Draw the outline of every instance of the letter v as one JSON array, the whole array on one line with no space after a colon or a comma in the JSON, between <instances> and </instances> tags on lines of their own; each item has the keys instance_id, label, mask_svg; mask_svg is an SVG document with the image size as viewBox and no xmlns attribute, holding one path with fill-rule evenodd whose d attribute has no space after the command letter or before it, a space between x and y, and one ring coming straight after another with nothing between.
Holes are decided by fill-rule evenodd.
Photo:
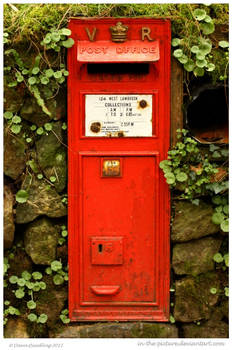
<instances>
[{"instance_id":1,"label":"letter v","mask_svg":"<svg viewBox=\"0 0 233 350\"><path fill-rule=\"evenodd\" d=\"M96 34L97 29L98 28L94 27L92 33L91 34L88 27L85 27L86 32L90 41L94 41Z\"/></svg>"}]
</instances>

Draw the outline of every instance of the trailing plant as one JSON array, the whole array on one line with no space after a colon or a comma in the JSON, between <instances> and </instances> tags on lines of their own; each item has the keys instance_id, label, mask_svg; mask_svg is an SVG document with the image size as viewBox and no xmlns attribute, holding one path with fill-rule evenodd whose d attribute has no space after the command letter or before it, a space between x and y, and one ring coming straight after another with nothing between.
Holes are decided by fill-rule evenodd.
<instances>
[{"instance_id":1,"label":"trailing plant","mask_svg":"<svg viewBox=\"0 0 233 350\"><path fill-rule=\"evenodd\" d=\"M53 283L56 285L60 285L64 283L66 281L68 281L68 266L64 267L63 266L62 262L61 262L57 260L52 261L49 268L48 266L45 271L48 275L53 275Z\"/></svg>"},{"instance_id":2,"label":"trailing plant","mask_svg":"<svg viewBox=\"0 0 233 350\"><path fill-rule=\"evenodd\" d=\"M227 193L229 185L228 178L228 150L224 147L217 146L212 144L203 149L195 140L188 135L188 131L184 129L177 129L177 136L180 140L168 153L167 159L160 162L160 168L163 170L166 181L170 186L170 188L176 190L179 194L177 198L190 200L194 204L199 205L199 197L208 196L212 199L213 205L215 209L212 219L215 224L219 224L221 228L224 232L228 232L228 197Z\"/></svg>"},{"instance_id":3,"label":"trailing plant","mask_svg":"<svg viewBox=\"0 0 233 350\"><path fill-rule=\"evenodd\" d=\"M59 315L60 320L64 323L62 324L66 324L70 323L70 318L69 320L68 313L69 313L68 309L63 309L61 312L60 317Z\"/></svg>"}]
</instances>

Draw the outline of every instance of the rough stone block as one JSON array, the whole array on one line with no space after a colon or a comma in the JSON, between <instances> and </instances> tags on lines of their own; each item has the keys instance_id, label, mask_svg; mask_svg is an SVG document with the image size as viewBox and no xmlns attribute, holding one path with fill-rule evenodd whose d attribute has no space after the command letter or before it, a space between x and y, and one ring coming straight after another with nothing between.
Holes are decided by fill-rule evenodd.
<instances>
[{"instance_id":1,"label":"rough stone block","mask_svg":"<svg viewBox=\"0 0 233 350\"><path fill-rule=\"evenodd\" d=\"M11 247L14 240L14 234L15 228L13 214L13 205L14 199L13 195L9 186L5 185L4 186L4 249L7 249Z\"/></svg>"},{"instance_id":2,"label":"rough stone block","mask_svg":"<svg viewBox=\"0 0 233 350\"><path fill-rule=\"evenodd\" d=\"M132 322L128 322L126 323L99 323L92 325L87 325L83 326L77 325L70 325L66 327L55 333L51 329L50 333L50 337L61 338L178 338L178 331L176 326L170 324L162 323L154 323Z\"/></svg>"},{"instance_id":3,"label":"rough stone block","mask_svg":"<svg viewBox=\"0 0 233 350\"><path fill-rule=\"evenodd\" d=\"M19 318L15 318L17 319L9 319L5 327L4 332L4 338L30 338L30 337L27 331L27 325L25 321Z\"/></svg>"},{"instance_id":4,"label":"rough stone block","mask_svg":"<svg viewBox=\"0 0 233 350\"><path fill-rule=\"evenodd\" d=\"M217 272L211 272L203 274L194 277L187 277L183 279L176 281L175 294L175 300L174 317L176 321L185 322L191 322L203 319L209 319L210 317L213 306L215 306L219 299L220 281ZM210 291L211 288L217 288L217 294L212 294Z\"/></svg>"},{"instance_id":5,"label":"rough stone block","mask_svg":"<svg viewBox=\"0 0 233 350\"><path fill-rule=\"evenodd\" d=\"M212 234L216 233L220 230L219 226L214 224L212 221L213 210L212 206L200 201L200 204L198 206L186 201L180 201L175 203L175 215L172 227L172 232L171 237L172 241L177 242L185 242L190 240L200 238Z\"/></svg>"},{"instance_id":6,"label":"rough stone block","mask_svg":"<svg viewBox=\"0 0 233 350\"><path fill-rule=\"evenodd\" d=\"M10 177L15 180L16 179L21 175L25 167L26 163L26 151L27 147L24 140L21 136L17 135L13 135L9 130L10 129L5 128L4 131L4 174Z\"/></svg>"},{"instance_id":7,"label":"rough stone block","mask_svg":"<svg viewBox=\"0 0 233 350\"><path fill-rule=\"evenodd\" d=\"M67 213L67 209L61 201L61 198L54 188L48 184L45 180L39 180L33 175L27 175L24 180L22 184L21 189L26 190L29 194L27 202L23 203L18 203L16 209L16 223L22 224L27 223L32 221L36 218L41 215L45 215L52 218L65 216Z\"/></svg>"},{"instance_id":8,"label":"rough stone block","mask_svg":"<svg viewBox=\"0 0 233 350\"><path fill-rule=\"evenodd\" d=\"M184 337L187 338L228 338L229 334L228 333L228 325L224 322L220 320L210 320L206 322L205 322L200 325L190 324L182 325Z\"/></svg>"},{"instance_id":9,"label":"rough stone block","mask_svg":"<svg viewBox=\"0 0 233 350\"><path fill-rule=\"evenodd\" d=\"M64 138L62 134L62 122L56 122L52 124L53 129L47 134L42 135L36 142L36 148L38 156L38 161L41 168L48 180L52 176L54 176L58 179L53 183L57 191L60 192L66 187L67 167L66 150L61 142L64 142Z\"/></svg>"},{"instance_id":10,"label":"rough stone block","mask_svg":"<svg viewBox=\"0 0 233 350\"><path fill-rule=\"evenodd\" d=\"M41 218L36 220L28 226L24 234L24 239L25 249L27 253L35 264L50 265L51 262L56 259L56 250L57 244L58 234L53 224L49 219L45 218Z\"/></svg>"},{"instance_id":11,"label":"rough stone block","mask_svg":"<svg viewBox=\"0 0 233 350\"><path fill-rule=\"evenodd\" d=\"M213 260L213 257L219 250L222 240L220 239L209 237L204 238L196 240L186 243L182 243L174 245L173 252L172 265L174 270L176 274L180 275L184 274L197 275L214 269L215 264Z\"/></svg>"}]
</instances>

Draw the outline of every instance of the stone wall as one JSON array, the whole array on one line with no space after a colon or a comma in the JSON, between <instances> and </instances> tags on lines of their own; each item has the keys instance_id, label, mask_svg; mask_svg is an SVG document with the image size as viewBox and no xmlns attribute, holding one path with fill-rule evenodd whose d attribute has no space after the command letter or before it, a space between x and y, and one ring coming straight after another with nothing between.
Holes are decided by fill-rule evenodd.
<instances>
[{"instance_id":1,"label":"stone wall","mask_svg":"<svg viewBox=\"0 0 233 350\"><path fill-rule=\"evenodd\" d=\"M4 131L4 172L5 176L4 195L4 235L5 255L8 259L9 266L6 277L5 300L20 311L20 315L8 314L8 321L5 327L5 337L10 338L24 337L81 338L185 338L228 338L228 301L223 289L228 283L226 273L221 265L217 266L212 257L226 245L227 238L211 220L213 208L202 200L198 207L186 201L173 201L173 218L171 232L172 255L171 260L171 312L173 316L170 323L127 322L123 323L63 324L60 318L61 311L67 308L67 281L54 285L54 274L44 272L55 261L61 261L64 267L67 263L67 241L61 234L67 224L66 188L67 184L67 161L66 132L63 127L66 117L66 90L60 91L56 98L50 100L52 115L51 120L43 113L32 97L27 95L24 89L5 87L5 109L21 115L23 126L22 130L18 135L12 134L6 124ZM39 315L44 314L48 316L47 322L38 323L29 321L27 317L30 312L24 302L30 299L26 293L24 298L18 298L14 292L16 286L8 281L12 275L20 277L23 271L31 272L41 272L43 276L39 281L45 283L46 287L32 293L37 306L35 311ZM29 134L32 125L41 126L49 120L52 124L52 130L40 135L31 132L32 141L28 144L25 140L25 129ZM28 195L27 201L22 203L16 201L15 196L20 189L25 190ZM51 176L57 179L51 182ZM216 293L210 292L215 287Z\"/></svg>"}]
</instances>

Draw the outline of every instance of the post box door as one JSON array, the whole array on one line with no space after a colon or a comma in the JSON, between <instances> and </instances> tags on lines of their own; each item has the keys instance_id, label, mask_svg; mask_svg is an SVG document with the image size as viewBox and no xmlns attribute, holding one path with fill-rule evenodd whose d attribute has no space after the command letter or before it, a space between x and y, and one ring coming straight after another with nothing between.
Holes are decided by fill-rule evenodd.
<instances>
[{"instance_id":1,"label":"post box door","mask_svg":"<svg viewBox=\"0 0 233 350\"><path fill-rule=\"evenodd\" d=\"M74 321L107 320L147 320L168 321L169 314L169 192L159 167L159 163L166 155L169 145L169 110L170 28L169 21L137 19L122 19L123 24L131 29L131 40L123 44L115 43L109 37L109 27L116 25L116 19L93 20L79 20L73 19L70 25L76 45L70 51L68 59L70 75L68 88L69 100L69 182L68 186L69 206L69 300L70 318ZM127 73L135 63L131 48L144 49L148 56L148 63L142 62L131 73ZM104 40L107 48L111 48L108 57L98 58L100 65L91 66L89 61L94 59ZM105 66L122 62L121 50L128 46L132 56L127 66ZM151 27L144 33L149 33L146 42L142 41L141 32L146 22ZM94 32L99 33L99 40L92 41ZM86 59L87 52L92 52L92 58ZM118 53L114 57L113 53L117 47Z\"/></svg>"}]
</instances>

